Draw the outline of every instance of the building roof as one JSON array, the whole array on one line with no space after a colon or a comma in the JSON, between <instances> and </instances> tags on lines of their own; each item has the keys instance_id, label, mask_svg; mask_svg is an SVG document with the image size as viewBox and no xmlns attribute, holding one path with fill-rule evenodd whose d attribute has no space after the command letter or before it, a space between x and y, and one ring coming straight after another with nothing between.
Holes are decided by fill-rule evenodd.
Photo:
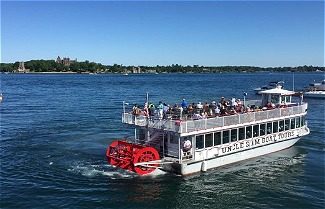
<instances>
[{"instance_id":1,"label":"building roof","mask_svg":"<svg viewBox=\"0 0 325 209\"><path fill-rule=\"evenodd\" d=\"M272 89L261 91L261 94L270 94L285 95L292 95L296 93L293 91L285 90L281 88L275 88L273 89Z\"/></svg>"}]
</instances>

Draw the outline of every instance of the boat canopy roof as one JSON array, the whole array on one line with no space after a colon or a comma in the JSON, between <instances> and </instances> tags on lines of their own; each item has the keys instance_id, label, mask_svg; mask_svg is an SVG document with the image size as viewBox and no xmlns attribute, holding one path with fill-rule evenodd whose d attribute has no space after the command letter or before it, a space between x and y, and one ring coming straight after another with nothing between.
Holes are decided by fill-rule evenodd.
<instances>
[{"instance_id":1,"label":"boat canopy roof","mask_svg":"<svg viewBox=\"0 0 325 209\"><path fill-rule=\"evenodd\" d=\"M275 88L273 89L272 89L261 91L261 94L268 94L283 95L292 95L296 93L293 91L286 90L279 88Z\"/></svg>"}]
</instances>

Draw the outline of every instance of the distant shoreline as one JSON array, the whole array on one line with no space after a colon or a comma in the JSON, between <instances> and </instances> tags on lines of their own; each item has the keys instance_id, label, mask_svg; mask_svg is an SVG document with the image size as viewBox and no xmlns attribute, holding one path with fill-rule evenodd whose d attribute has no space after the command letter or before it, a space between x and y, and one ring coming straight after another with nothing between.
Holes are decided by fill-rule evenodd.
<instances>
[{"instance_id":1,"label":"distant shoreline","mask_svg":"<svg viewBox=\"0 0 325 209\"><path fill-rule=\"evenodd\" d=\"M117 72L100 72L96 73L88 72L82 72L80 73L71 71L67 72L63 72L51 71L49 72L1 72L1 74L68 74L97 75L103 74L120 75L128 76L129 75L143 75L150 74L154 75L157 74L220 74L233 73L238 74L238 73L242 74L259 73L263 74L264 73L313 73L325 73L325 71L248 71L250 72L242 71L236 72L232 71L214 72L166 72L154 73L150 72L134 73L126 73L128 74Z\"/></svg>"}]
</instances>

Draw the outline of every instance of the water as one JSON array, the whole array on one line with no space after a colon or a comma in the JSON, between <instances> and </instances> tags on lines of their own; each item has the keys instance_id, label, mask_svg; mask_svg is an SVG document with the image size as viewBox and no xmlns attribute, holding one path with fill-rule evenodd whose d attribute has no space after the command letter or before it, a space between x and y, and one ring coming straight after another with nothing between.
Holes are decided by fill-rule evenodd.
<instances>
[{"instance_id":1,"label":"water","mask_svg":"<svg viewBox=\"0 0 325 209\"><path fill-rule=\"evenodd\" d=\"M264 85L273 80L284 80L287 89L292 89L292 73L257 73L255 74L202 74L116 75L67 75L15 74L1 75L1 90L4 95L4 101L0 104L1 118L1 139L0 208L7 208L221 208L323 208L325 203L324 157L325 147L325 140L324 100L308 99L309 105L307 120L312 133L302 138L296 145L286 150L213 170L203 174L183 178L169 174L161 174L154 177L139 177L131 173L114 169L105 163L105 150L113 139L132 135L133 129L120 123L123 100L133 103L142 104L145 100L145 93L149 92L151 101L158 102L180 103L183 97L192 102L219 100L221 96L242 98L243 91L248 91L248 99L255 98L252 89ZM325 76L321 73L296 73L295 78L295 88L302 88L314 80L320 80Z\"/></svg>"}]
</instances>

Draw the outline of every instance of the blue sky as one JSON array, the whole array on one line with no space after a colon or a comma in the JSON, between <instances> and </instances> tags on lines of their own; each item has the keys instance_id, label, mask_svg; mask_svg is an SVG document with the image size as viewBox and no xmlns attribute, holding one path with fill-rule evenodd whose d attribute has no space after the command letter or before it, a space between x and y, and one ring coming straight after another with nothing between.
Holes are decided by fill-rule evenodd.
<instances>
[{"instance_id":1,"label":"blue sky","mask_svg":"<svg viewBox=\"0 0 325 209\"><path fill-rule=\"evenodd\" d=\"M270 66L294 66L305 65L324 66L324 2L290 1L286 2L272 1L263 2L259 1L241 1L165 2L138 2L74 1L46 2L6 1L1 3L1 62L14 62L19 60L42 59L55 59L58 55L108 64L139 65L168 65L173 64L215 66L231 65Z\"/></svg>"}]
</instances>

